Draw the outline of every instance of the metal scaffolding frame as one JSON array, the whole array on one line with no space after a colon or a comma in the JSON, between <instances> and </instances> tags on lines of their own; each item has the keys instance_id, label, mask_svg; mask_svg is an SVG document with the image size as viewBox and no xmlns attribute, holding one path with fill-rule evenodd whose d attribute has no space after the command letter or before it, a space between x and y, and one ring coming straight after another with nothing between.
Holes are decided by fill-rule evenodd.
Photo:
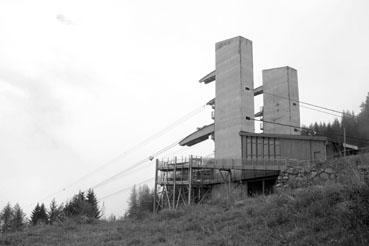
<instances>
[{"instance_id":1,"label":"metal scaffolding frame","mask_svg":"<svg viewBox=\"0 0 369 246\"><path fill-rule=\"evenodd\" d=\"M287 161L282 159L268 160L244 160L226 159L218 160L193 156L179 159L176 157L171 160L156 160L154 195L154 202L153 211L155 212L164 208L175 209L183 205L189 205L193 203L200 203L209 197L213 187L220 184L227 184L227 198L231 191L231 182L238 185L247 183L247 180L262 180L263 188L263 194L265 187L265 179L278 176L280 171L287 165Z\"/></svg>"}]
</instances>

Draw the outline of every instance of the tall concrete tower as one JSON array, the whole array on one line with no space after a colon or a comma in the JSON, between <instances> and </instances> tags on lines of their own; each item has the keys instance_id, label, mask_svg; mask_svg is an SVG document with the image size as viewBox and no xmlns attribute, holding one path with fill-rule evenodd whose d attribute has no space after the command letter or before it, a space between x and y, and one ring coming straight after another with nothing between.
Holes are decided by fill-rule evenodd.
<instances>
[{"instance_id":1,"label":"tall concrete tower","mask_svg":"<svg viewBox=\"0 0 369 246\"><path fill-rule=\"evenodd\" d=\"M263 95L264 106L263 113L265 121L273 122L278 124L273 124L265 122L263 124L263 129L264 133L279 134L285 134L296 135L301 134L299 130L300 126L299 96L298 87L297 71L289 66L264 70L262 71L264 96Z\"/></svg>"},{"instance_id":2,"label":"tall concrete tower","mask_svg":"<svg viewBox=\"0 0 369 246\"><path fill-rule=\"evenodd\" d=\"M237 159L241 159L241 144L240 131L250 132L254 132L254 121L246 120L246 116L254 116L254 96L253 65L252 42L245 38L239 36L234 38L229 39L216 43L216 92L215 115L215 159L222 159L228 158Z\"/></svg>"}]
</instances>

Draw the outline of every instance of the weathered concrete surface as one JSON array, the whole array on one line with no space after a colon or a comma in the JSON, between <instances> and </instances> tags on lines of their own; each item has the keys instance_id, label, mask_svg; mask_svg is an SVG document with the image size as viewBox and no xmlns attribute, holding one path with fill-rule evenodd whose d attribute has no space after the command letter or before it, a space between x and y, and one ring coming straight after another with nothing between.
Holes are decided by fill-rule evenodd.
<instances>
[{"instance_id":1,"label":"weathered concrete surface","mask_svg":"<svg viewBox=\"0 0 369 246\"><path fill-rule=\"evenodd\" d=\"M296 135L301 134L299 130L300 126L299 96L298 87L297 71L290 67L280 67L271 69L263 70L263 89L264 97L263 95L264 107L264 120L267 121L294 126L292 127L264 122L263 127L264 133L283 134L291 134Z\"/></svg>"},{"instance_id":2,"label":"weathered concrete surface","mask_svg":"<svg viewBox=\"0 0 369 246\"><path fill-rule=\"evenodd\" d=\"M246 120L246 116L254 116L254 95L252 42L240 36L216 43L216 93L215 116L215 158L220 159L230 158L241 159L241 139L239 135L239 131L254 132L254 121Z\"/></svg>"}]
</instances>

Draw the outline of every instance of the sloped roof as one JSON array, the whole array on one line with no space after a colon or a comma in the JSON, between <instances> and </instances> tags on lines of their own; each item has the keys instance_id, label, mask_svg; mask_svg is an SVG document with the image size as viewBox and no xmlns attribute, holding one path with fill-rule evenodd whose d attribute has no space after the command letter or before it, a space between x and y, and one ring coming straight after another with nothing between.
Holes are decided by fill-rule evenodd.
<instances>
[{"instance_id":1,"label":"sloped roof","mask_svg":"<svg viewBox=\"0 0 369 246\"><path fill-rule=\"evenodd\" d=\"M215 70L211 72L199 80L200 83L202 83L202 82L206 84L211 82L215 80L216 76L215 75Z\"/></svg>"},{"instance_id":2,"label":"sloped roof","mask_svg":"<svg viewBox=\"0 0 369 246\"><path fill-rule=\"evenodd\" d=\"M214 124L207 125L201 128L189 135L179 142L180 145L183 146L191 146L208 139L209 136L214 133L215 129L215 124L213 123Z\"/></svg>"}]
</instances>

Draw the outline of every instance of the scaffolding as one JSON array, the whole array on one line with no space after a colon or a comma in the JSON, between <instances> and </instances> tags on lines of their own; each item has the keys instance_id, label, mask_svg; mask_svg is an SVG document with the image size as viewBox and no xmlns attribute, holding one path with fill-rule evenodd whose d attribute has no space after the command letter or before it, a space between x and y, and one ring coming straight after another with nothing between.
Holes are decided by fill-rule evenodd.
<instances>
[{"instance_id":1,"label":"scaffolding","mask_svg":"<svg viewBox=\"0 0 369 246\"><path fill-rule=\"evenodd\" d=\"M154 212L164 208L175 209L179 206L184 205L189 205L192 203L200 203L208 198L211 194L213 187L217 185L227 185L228 190L227 195L229 195L232 183L238 185L247 184L248 181L257 180L262 180L262 192L265 193L265 181L269 179L274 179L279 175L279 171L283 169L287 164L286 160L279 159L267 160L244 160L226 159L218 160L211 158L205 158L194 156L190 156L180 159L176 158L169 160L156 161L154 196Z\"/></svg>"}]
</instances>

